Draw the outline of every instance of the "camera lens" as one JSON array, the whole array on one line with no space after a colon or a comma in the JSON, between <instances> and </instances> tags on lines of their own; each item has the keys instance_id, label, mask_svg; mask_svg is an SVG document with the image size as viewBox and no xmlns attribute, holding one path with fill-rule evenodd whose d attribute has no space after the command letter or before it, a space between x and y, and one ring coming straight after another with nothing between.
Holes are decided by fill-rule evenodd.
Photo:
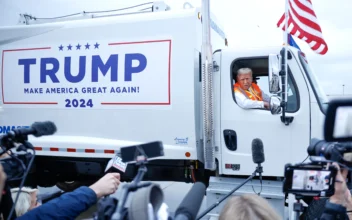
<instances>
[{"instance_id":1,"label":"camera lens","mask_svg":"<svg viewBox=\"0 0 352 220\"><path fill-rule=\"evenodd\" d=\"M311 143L307 150L308 154L311 156L323 156L327 159L330 159L332 151L335 145L334 143L330 143L319 139L313 138L312 140L311 138Z\"/></svg>"}]
</instances>

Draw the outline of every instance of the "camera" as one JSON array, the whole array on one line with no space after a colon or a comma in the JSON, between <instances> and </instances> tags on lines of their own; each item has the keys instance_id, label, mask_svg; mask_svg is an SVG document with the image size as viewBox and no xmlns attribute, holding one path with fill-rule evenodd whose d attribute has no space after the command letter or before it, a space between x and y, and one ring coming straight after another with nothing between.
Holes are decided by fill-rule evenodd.
<instances>
[{"instance_id":1,"label":"camera","mask_svg":"<svg viewBox=\"0 0 352 220\"><path fill-rule=\"evenodd\" d=\"M350 143L328 142L324 141L326 140L321 140L313 138L310 145L307 150L309 156L323 156L326 160L340 163L349 167L352 167L352 146Z\"/></svg>"},{"instance_id":2,"label":"camera","mask_svg":"<svg viewBox=\"0 0 352 220\"><path fill-rule=\"evenodd\" d=\"M317 214L317 210L325 210L325 203L327 199L335 194L335 184L338 171L336 166L332 165L333 162L339 164L340 168L351 170L352 166L352 100L341 99L339 100L333 100L328 103L323 131L324 133L324 141L313 137L307 149L308 156L311 162L306 163L302 162L294 165L286 164L284 171L283 191L286 195L290 194L294 196L296 201L292 206L293 210L296 214L296 219L301 219L300 213L306 210L303 216L308 219L321 214ZM351 171L347 176L346 184L351 190ZM310 205L305 209L300 201L301 200Z\"/></svg>"},{"instance_id":3,"label":"camera","mask_svg":"<svg viewBox=\"0 0 352 220\"><path fill-rule=\"evenodd\" d=\"M0 162L7 177L7 182L17 181L21 179L27 168L33 156L33 154L25 152L17 152L19 153L14 153L9 157L1 159L0 158ZM24 146L20 146L21 149Z\"/></svg>"},{"instance_id":4,"label":"camera","mask_svg":"<svg viewBox=\"0 0 352 220\"><path fill-rule=\"evenodd\" d=\"M284 192L302 196L316 196L329 197L334 194L334 185L337 172L336 167L332 166L325 167L320 164L308 164L306 165L294 165L296 166L287 165L285 168L285 175Z\"/></svg>"},{"instance_id":5,"label":"camera","mask_svg":"<svg viewBox=\"0 0 352 220\"><path fill-rule=\"evenodd\" d=\"M1 148L0 156L6 153L9 155L7 157L0 159L1 164L7 177L7 180L5 185L3 194L2 201L7 201L0 204L0 214L2 214L5 219L12 219L13 214L16 218L16 214L14 214L15 206L18 200L20 194L18 192L15 200L13 203L12 199L9 186L9 182L14 181L20 181L20 192L22 188L33 163L35 156L35 151L33 146L28 140L28 135L32 135L38 137L45 135L53 135L56 131L56 125L52 122L49 121L45 122L34 122L30 128L21 128L9 131L7 134L0 136L0 150ZM15 152L12 150L16 148ZM32 153L28 152L29 149ZM9 206L11 208L9 211Z\"/></svg>"},{"instance_id":6,"label":"camera","mask_svg":"<svg viewBox=\"0 0 352 220\"><path fill-rule=\"evenodd\" d=\"M341 167L352 168L352 100L343 100L332 100L328 105L324 127L324 140L313 138L307 149L307 151L311 161L310 163L302 163L294 165L289 164L285 165L283 191L285 193L291 193L297 196L331 197L334 193L334 185L337 172L336 166L328 165L334 162L338 163Z\"/></svg>"}]
</instances>

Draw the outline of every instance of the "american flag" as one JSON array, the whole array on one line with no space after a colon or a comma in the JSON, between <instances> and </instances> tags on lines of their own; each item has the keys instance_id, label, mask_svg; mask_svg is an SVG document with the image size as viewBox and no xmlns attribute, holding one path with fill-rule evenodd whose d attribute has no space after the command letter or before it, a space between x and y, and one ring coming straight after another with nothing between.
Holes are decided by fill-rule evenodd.
<instances>
[{"instance_id":1,"label":"american flag","mask_svg":"<svg viewBox=\"0 0 352 220\"><path fill-rule=\"evenodd\" d=\"M313 9L311 0L288 0L288 33L295 36L304 41L309 45L312 50L319 54L324 55L328 51L328 47L323 37L321 28L318 23L317 18ZM285 12L278 22L276 26L285 31Z\"/></svg>"}]
</instances>

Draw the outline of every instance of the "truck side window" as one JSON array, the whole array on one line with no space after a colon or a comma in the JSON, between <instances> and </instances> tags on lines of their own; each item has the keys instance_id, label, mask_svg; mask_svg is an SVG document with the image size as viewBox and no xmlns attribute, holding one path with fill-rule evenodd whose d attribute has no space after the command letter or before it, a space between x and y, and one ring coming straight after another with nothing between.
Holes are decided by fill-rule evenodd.
<instances>
[{"instance_id":1,"label":"truck side window","mask_svg":"<svg viewBox=\"0 0 352 220\"><path fill-rule=\"evenodd\" d=\"M254 92L260 89L267 96L263 96L264 101L268 101L268 97L274 95L269 93L268 82L268 61L267 57L262 57L258 58L250 58L238 59L234 61L231 67L232 75L231 73L232 83L232 89L234 100L237 104L241 107L241 106L236 99L235 91L236 87L239 92L239 83L236 84L237 80L237 73L239 69L244 69L248 68L252 70L252 81L255 85L253 86L257 88ZM287 112L296 112L299 108L299 96L296 85L292 79L290 71L289 70L288 87L288 101ZM253 104L248 104L248 101L244 102L242 98L242 104L247 103L246 109L250 110L251 109L256 109L267 110L269 109L262 108L257 105L253 101ZM253 92L247 94L242 88L241 92L249 99L249 98Z\"/></svg>"},{"instance_id":2,"label":"truck side window","mask_svg":"<svg viewBox=\"0 0 352 220\"><path fill-rule=\"evenodd\" d=\"M287 108L287 112L294 112L298 111L299 107L298 103L299 101L299 97L297 93L296 86L292 81L292 79L291 75L289 75L288 80L288 93L287 97L288 99Z\"/></svg>"},{"instance_id":3,"label":"truck side window","mask_svg":"<svg viewBox=\"0 0 352 220\"><path fill-rule=\"evenodd\" d=\"M290 77L289 75L288 82L288 93L287 98L288 96L288 101L287 112L296 112L298 109L298 100L296 88L292 81L291 75ZM269 92L268 83L268 76L260 76L255 78L257 78L257 80L256 80L258 85L266 94L271 95Z\"/></svg>"}]
</instances>

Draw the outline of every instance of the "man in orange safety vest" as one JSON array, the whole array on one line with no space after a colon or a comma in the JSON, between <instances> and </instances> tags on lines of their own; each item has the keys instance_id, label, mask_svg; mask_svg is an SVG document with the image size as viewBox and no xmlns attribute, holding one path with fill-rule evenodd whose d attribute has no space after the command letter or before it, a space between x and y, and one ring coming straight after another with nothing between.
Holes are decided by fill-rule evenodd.
<instances>
[{"instance_id":1,"label":"man in orange safety vest","mask_svg":"<svg viewBox=\"0 0 352 220\"><path fill-rule=\"evenodd\" d=\"M249 68L242 68L237 71L237 83L235 83L234 88L235 95L236 99L236 103L241 107L245 109L258 108L264 108L269 109L269 105L270 97L261 90L258 85L252 82L253 81L252 74L253 74L251 69Z\"/></svg>"}]
</instances>

